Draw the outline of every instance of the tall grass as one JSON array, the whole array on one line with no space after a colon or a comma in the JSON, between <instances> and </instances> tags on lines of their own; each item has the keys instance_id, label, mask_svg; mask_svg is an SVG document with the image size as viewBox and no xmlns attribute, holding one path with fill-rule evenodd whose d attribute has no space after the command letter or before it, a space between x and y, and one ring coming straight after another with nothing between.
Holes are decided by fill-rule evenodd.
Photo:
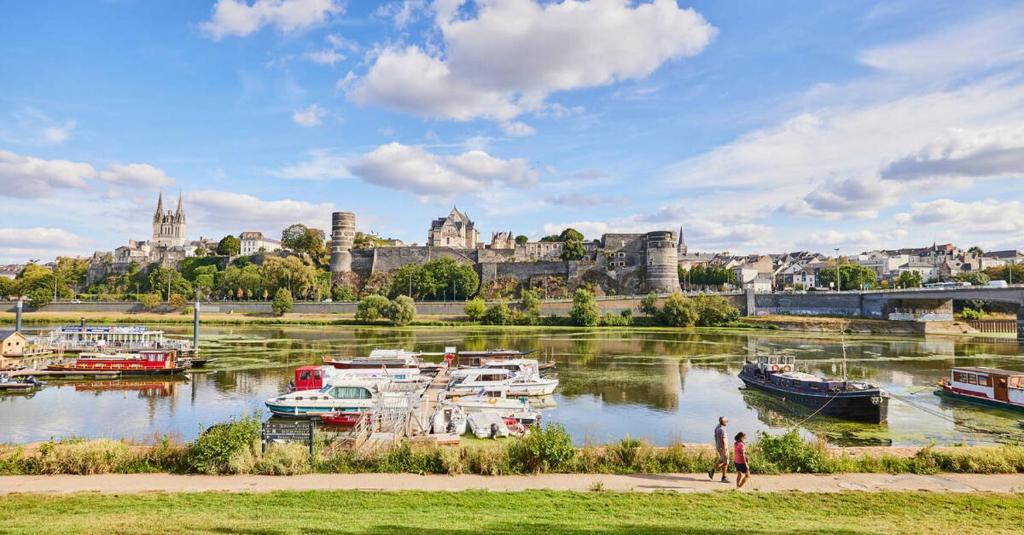
<instances>
[{"instance_id":1,"label":"tall grass","mask_svg":"<svg viewBox=\"0 0 1024 535\"><path fill-rule=\"evenodd\" d=\"M661 448L629 437L615 444L573 448L569 434L558 425L535 430L524 438L463 445L459 447L404 443L368 451L359 451L318 440L316 455L311 459L305 444L272 445L261 455L259 445L259 420L250 416L209 428L192 443L180 444L164 438L147 445L104 439L93 440L73 439L47 442L36 448L0 446L0 475L136 473L154 472L289 475L308 473L392 473L501 475L539 473L697 473L709 471L715 460L710 449L676 444ZM830 450L822 440L806 441L795 431L779 436L761 435L748 449L748 463L754 473L839 473L846 472L931 474L942 472L965 473L1024 473L1024 446L921 448L915 455L902 457L883 453L866 453L853 456Z\"/></svg>"}]
</instances>

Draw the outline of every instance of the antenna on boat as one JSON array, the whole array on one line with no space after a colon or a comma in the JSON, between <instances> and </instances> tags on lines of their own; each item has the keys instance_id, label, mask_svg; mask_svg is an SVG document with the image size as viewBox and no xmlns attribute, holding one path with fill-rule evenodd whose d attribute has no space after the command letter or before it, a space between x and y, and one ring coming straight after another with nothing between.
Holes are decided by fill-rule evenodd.
<instances>
[{"instance_id":1,"label":"antenna on boat","mask_svg":"<svg viewBox=\"0 0 1024 535\"><path fill-rule=\"evenodd\" d=\"M844 382L848 381L847 370L847 357L846 353L845 330L840 322L840 333L842 353L842 377Z\"/></svg>"}]
</instances>

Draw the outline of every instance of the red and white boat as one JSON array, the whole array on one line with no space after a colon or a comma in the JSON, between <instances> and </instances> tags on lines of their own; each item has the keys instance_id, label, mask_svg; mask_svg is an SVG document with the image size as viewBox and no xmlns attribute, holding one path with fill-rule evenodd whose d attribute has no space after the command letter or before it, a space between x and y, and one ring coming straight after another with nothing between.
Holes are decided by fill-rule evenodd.
<instances>
[{"instance_id":1,"label":"red and white boat","mask_svg":"<svg viewBox=\"0 0 1024 535\"><path fill-rule=\"evenodd\" d=\"M176 350L145 350L137 353L110 355L106 354L82 354L69 363L51 364L46 369L50 371L69 372L117 372L122 375L168 375L182 373L187 370L188 366L178 361Z\"/></svg>"},{"instance_id":2,"label":"red and white boat","mask_svg":"<svg viewBox=\"0 0 1024 535\"><path fill-rule=\"evenodd\" d=\"M1024 372L984 367L956 367L951 370L949 378L942 381L941 388L936 394L961 400L999 407L1020 410L1024 411Z\"/></svg>"}]
</instances>

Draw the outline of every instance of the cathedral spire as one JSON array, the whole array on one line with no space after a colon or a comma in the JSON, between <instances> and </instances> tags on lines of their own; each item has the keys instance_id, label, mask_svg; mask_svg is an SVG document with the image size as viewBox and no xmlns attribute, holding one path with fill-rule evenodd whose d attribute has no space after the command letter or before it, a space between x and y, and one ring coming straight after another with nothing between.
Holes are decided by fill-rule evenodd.
<instances>
[{"instance_id":1,"label":"cathedral spire","mask_svg":"<svg viewBox=\"0 0 1024 535\"><path fill-rule=\"evenodd\" d=\"M176 209L175 218L178 222L184 222L185 218L184 214L183 205L182 195L179 190L179 195Z\"/></svg>"},{"instance_id":2,"label":"cathedral spire","mask_svg":"<svg viewBox=\"0 0 1024 535\"><path fill-rule=\"evenodd\" d=\"M163 213L162 192L161 190L158 197L158 203L154 215L154 222L158 222L162 217Z\"/></svg>"},{"instance_id":3,"label":"cathedral spire","mask_svg":"<svg viewBox=\"0 0 1024 535\"><path fill-rule=\"evenodd\" d=\"M678 237L677 251L679 255L686 255L688 248L684 236L683 226L680 225Z\"/></svg>"}]
</instances>

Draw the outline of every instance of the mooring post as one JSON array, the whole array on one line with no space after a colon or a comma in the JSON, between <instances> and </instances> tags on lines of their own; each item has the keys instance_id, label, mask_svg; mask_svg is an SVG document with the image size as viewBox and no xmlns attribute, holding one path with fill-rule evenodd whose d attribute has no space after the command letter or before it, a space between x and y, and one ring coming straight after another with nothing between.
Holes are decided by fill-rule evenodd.
<instances>
[{"instance_id":1,"label":"mooring post","mask_svg":"<svg viewBox=\"0 0 1024 535\"><path fill-rule=\"evenodd\" d=\"M20 333L22 326L22 317L23 301L20 297L16 303L16 320L15 331Z\"/></svg>"},{"instance_id":2,"label":"mooring post","mask_svg":"<svg viewBox=\"0 0 1024 535\"><path fill-rule=\"evenodd\" d=\"M194 305L193 340L193 354L197 356L199 352L200 308L200 302L197 300Z\"/></svg>"},{"instance_id":3,"label":"mooring post","mask_svg":"<svg viewBox=\"0 0 1024 535\"><path fill-rule=\"evenodd\" d=\"M313 419L309 419L309 451L311 464L313 461L315 456L314 449L315 423Z\"/></svg>"}]
</instances>

